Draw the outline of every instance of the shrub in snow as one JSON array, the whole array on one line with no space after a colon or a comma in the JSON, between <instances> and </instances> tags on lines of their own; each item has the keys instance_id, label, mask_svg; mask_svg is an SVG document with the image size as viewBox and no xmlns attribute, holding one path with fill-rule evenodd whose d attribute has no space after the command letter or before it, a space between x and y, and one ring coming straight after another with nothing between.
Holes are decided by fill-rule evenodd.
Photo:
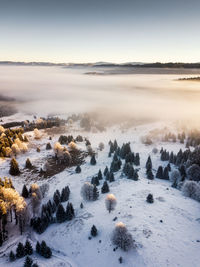
<instances>
[{"instance_id":1,"label":"shrub in snow","mask_svg":"<svg viewBox=\"0 0 200 267\"><path fill-rule=\"evenodd\" d=\"M20 173L19 167L17 162L15 158L13 158L10 163L10 168L9 173L14 176L21 174Z\"/></svg>"},{"instance_id":2,"label":"shrub in snow","mask_svg":"<svg viewBox=\"0 0 200 267\"><path fill-rule=\"evenodd\" d=\"M75 142L71 141L69 144L69 148L72 150L77 150L77 144L76 146Z\"/></svg>"},{"instance_id":3,"label":"shrub in snow","mask_svg":"<svg viewBox=\"0 0 200 267\"><path fill-rule=\"evenodd\" d=\"M94 155L92 155L90 162L91 165L96 165L96 160Z\"/></svg>"},{"instance_id":4,"label":"shrub in snow","mask_svg":"<svg viewBox=\"0 0 200 267\"><path fill-rule=\"evenodd\" d=\"M125 225L121 222L119 222L116 226L112 234L112 240L113 244L119 247L125 251L127 251L134 247L134 242L132 236L128 231Z\"/></svg>"},{"instance_id":5,"label":"shrub in snow","mask_svg":"<svg viewBox=\"0 0 200 267\"><path fill-rule=\"evenodd\" d=\"M40 189L41 195L43 199L47 194L49 190L49 184L47 183L45 183L41 185L39 189Z\"/></svg>"},{"instance_id":6,"label":"shrub in snow","mask_svg":"<svg viewBox=\"0 0 200 267\"><path fill-rule=\"evenodd\" d=\"M177 170L173 170L170 175L170 180L172 183L172 187L178 188L177 187L178 185L181 181L181 175L179 171Z\"/></svg>"},{"instance_id":7,"label":"shrub in snow","mask_svg":"<svg viewBox=\"0 0 200 267\"><path fill-rule=\"evenodd\" d=\"M101 152L104 148L104 145L101 141L99 144L99 149Z\"/></svg>"},{"instance_id":8,"label":"shrub in snow","mask_svg":"<svg viewBox=\"0 0 200 267\"><path fill-rule=\"evenodd\" d=\"M39 130L36 128L34 130L34 138L36 139L40 139L41 138L41 134Z\"/></svg>"},{"instance_id":9,"label":"shrub in snow","mask_svg":"<svg viewBox=\"0 0 200 267\"><path fill-rule=\"evenodd\" d=\"M82 210L84 206L83 207L83 203L82 204L81 202L80 207Z\"/></svg>"},{"instance_id":10,"label":"shrub in snow","mask_svg":"<svg viewBox=\"0 0 200 267\"><path fill-rule=\"evenodd\" d=\"M94 237L96 237L98 233L97 229L95 225L93 225L91 229L91 235Z\"/></svg>"},{"instance_id":11,"label":"shrub in snow","mask_svg":"<svg viewBox=\"0 0 200 267\"><path fill-rule=\"evenodd\" d=\"M121 256L119 259L118 258L120 265L123 261L123 260Z\"/></svg>"},{"instance_id":12,"label":"shrub in snow","mask_svg":"<svg viewBox=\"0 0 200 267\"><path fill-rule=\"evenodd\" d=\"M195 181L185 181L182 187L182 191L185 196L190 197L196 200L200 201L200 184Z\"/></svg>"},{"instance_id":13,"label":"shrub in snow","mask_svg":"<svg viewBox=\"0 0 200 267\"><path fill-rule=\"evenodd\" d=\"M187 178L190 180L196 181L200 181L200 167L196 164L194 164L188 168L187 173Z\"/></svg>"},{"instance_id":14,"label":"shrub in snow","mask_svg":"<svg viewBox=\"0 0 200 267\"><path fill-rule=\"evenodd\" d=\"M78 165L75 170L76 173L80 173L81 171L81 167Z\"/></svg>"},{"instance_id":15,"label":"shrub in snow","mask_svg":"<svg viewBox=\"0 0 200 267\"><path fill-rule=\"evenodd\" d=\"M117 202L116 197L112 194L108 194L105 200L106 209L110 212L109 213L113 210L115 209Z\"/></svg>"},{"instance_id":16,"label":"shrub in snow","mask_svg":"<svg viewBox=\"0 0 200 267\"><path fill-rule=\"evenodd\" d=\"M152 152L155 154L158 153L158 149L157 148L153 148Z\"/></svg>"},{"instance_id":17,"label":"shrub in snow","mask_svg":"<svg viewBox=\"0 0 200 267\"><path fill-rule=\"evenodd\" d=\"M149 203L153 203L154 202L153 195L152 194L148 194L147 198L146 199L147 202Z\"/></svg>"}]
</instances>

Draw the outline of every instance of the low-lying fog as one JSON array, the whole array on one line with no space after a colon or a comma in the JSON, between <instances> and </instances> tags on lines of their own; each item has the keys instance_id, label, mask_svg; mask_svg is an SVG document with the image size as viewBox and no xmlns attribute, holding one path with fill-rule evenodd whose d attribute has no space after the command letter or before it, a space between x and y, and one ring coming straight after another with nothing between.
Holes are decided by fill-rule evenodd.
<instances>
[{"instance_id":1,"label":"low-lying fog","mask_svg":"<svg viewBox=\"0 0 200 267\"><path fill-rule=\"evenodd\" d=\"M195 76L193 75L182 75L176 74L172 75L164 74L143 74L87 75L83 73L92 70L77 68L43 67L29 66L0 66L0 94L7 96L14 97L19 100L17 106L20 111L42 115L46 115L54 113L59 114L75 112L98 112L102 117L115 119L124 117L129 118L146 119L183 119L200 118L200 82L182 81L175 80L182 77Z\"/></svg>"}]
</instances>

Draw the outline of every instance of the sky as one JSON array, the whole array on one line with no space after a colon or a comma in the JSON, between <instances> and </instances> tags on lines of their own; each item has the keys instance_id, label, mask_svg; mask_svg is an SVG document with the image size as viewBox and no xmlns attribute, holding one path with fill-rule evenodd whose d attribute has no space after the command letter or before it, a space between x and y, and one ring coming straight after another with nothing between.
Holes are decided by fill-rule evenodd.
<instances>
[{"instance_id":1,"label":"sky","mask_svg":"<svg viewBox=\"0 0 200 267\"><path fill-rule=\"evenodd\" d=\"M125 62L200 62L200 36L199 32L200 22L199 9L200 11L200 0L164 0L58 0L0 0L0 60L23 61L68 62L96 62L103 61L120 63Z\"/></svg>"}]
</instances>

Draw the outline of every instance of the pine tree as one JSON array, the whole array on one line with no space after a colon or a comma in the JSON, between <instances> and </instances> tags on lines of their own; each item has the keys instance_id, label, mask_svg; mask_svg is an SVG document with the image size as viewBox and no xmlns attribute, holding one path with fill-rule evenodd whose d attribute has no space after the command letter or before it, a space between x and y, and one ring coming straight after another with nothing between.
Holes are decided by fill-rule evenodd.
<instances>
[{"instance_id":1,"label":"pine tree","mask_svg":"<svg viewBox=\"0 0 200 267\"><path fill-rule=\"evenodd\" d=\"M57 207L61 201L60 194L58 194L57 190L54 194L53 199L56 205Z\"/></svg>"},{"instance_id":2,"label":"pine tree","mask_svg":"<svg viewBox=\"0 0 200 267\"><path fill-rule=\"evenodd\" d=\"M94 155L92 155L90 162L91 165L96 165L96 160Z\"/></svg>"},{"instance_id":3,"label":"pine tree","mask_svg":"<svg viewBox=\"0 0 200 267\"><path fill-rule=\"evenodd\" d=\"M121 256L120 256L119 260L118 258L120 265L123 261L123 260Z\"/></svg>"},{"instance_id":4,"label":"pine tree","mask_svg":"<svg viewBox=\"0 0 200 267\"><path fill-rule=\"evenodd\" d=\"M163 167L161 166L159 166L156 174L156 178L163 179Z\"/></svg>"},{"instance_id":5,"label":"pine tree","mask_svg":"<svg viewBox=\"0 0 200 267\"><path fill-rule=\"evenodd\" d=\"M60 200L61 202L65 202L68 201L70 193L70 190L68 186L66 186L66 187L62 189Z\"/></svg>"},{"instance_id":6,"label":"pine tree","mask_svg":"<svg viewBox=\"0 0 200 267\"><path fill-rule=\"evenodd\" d=\"M81 173L81 167L78 165L75 170L76 173Z\"/></svg>"},{"instance_id":7,"label":"pine tree","mask_svg":"<svg viewBox=\"0 0 200 267\"><path fill-rule=\"evenodd\" d=\"M83 207L83 203L82 204L81 202L80 207L82 210L84 206Z\"/></svg>"},{"instance_id":8,"label":"pine tree","mask_svg":"<svg viewBox=\"0 0 200 267\"><path fill-rule=\"evenodd\" d=\"M18 164L15 158L13 158L10 163L10 168L9 172L11 175L16 176L20 174L20 172Z\"/></svg>"},{"instance_id":9,"label":"pine tree","mask_svg":"<svg viewBox=\"0 0 200 267\"><path fill-rule=\"evenodd\" d=\"M111 182L115 181L113 172L111 172L109 178L109 182Z\"/></svg>"},{"instance_id":10,"label":"pine tree","mask_svg":"<svg viewBox=\"0 0 200 267\"><path fill-rule=\"evenodd\" d=\"M24 247L25 255L32 255L33 251L31 244L28 240L27 240Z\"/></svg>"},{"instance_id":11,"label":"pine tree","mask_svg":"<svg viewBox=\"0 0 200 267\"><path fill-rule=\"evenodd\" d=\"M22 243L20 242L19 241L16 251L16 258L22 258L24 256L25 252L24 251L24 247Z\"/></svg>"},{"instance_id":12,"label":"pine tree","mask_svg":"<svg viewBox=\"0 0 200 267\"><path fill-rule=\"evenodd\" d=\"M10 250L9 257L9 259L12 263L15 259L15 255L12 250L11 252Z\"/></svg>"},{"instance_id":13,"label":"pine tree","mask_svg":"<svg viewBox=\"0 0 200 267\"><path fill-rule=\"evenodd\" d=\"M168 171L171 171L171 166L169 162L167 165Z\"/></svg>"},{"instance_id":14,"label":"pine tree","mask_svg":"<svg viewBox=\"0 0 200 267\"><path fill-rule=\"evenodd\" d=\"M46 250L44 256L46 258L51 258L52 254L52 251L51 250L47 245Z\"/></svg>"},{"instance_id":15,"label":"pine tree","mask_svg":"<svg viewBox=\"0 0 200 267\"><path fill-rule=\"evenodd\" d=\"M29 194L29 192L26 186L27 185L24 185L22 191L22 195L21 193L22 197L27 198L28 198Z\"/></svg>"},{"instance_id":16,"label":"pine tree","mask_svg":"<svg viewBox=\"0 0 200 267\"><path fill-rule=\"evenodd\" d=\"M152 169L152 163L151 158L149 155L146 163L146 168L147 170Z\"/></svg>"},{"instance_id":17,"label":"pine tree","mask_svg":"<svg viewBox=\"0 0 200 267\"><path fill-rule=\"evenodd\" d=\"M40 255L43 256L45 255L47 246L45 241L44 240L41 242L40 249Z\"/></svg>"},{"instance_id":18,"label":"pine tree","mask_svg":"<svg viewBox=\"0 0 200 267\"><path fill-rule=\"evenodd\" d=\"M138 174L138 170L136 170L134 171L134 175L133 179L134 181L138 181L138 176L139 178Z\"/></svg>"},{"instance_id":19,"label":"pine tree","mask_svg":"<svg viewBox=\"0 0 200 267\"><path fill-rule=\"evenodd\" d=\"M51 144L48 142L46 145L46 150L51 150L52 148Z\"/></svg>"},{"instance_id":20,"label":"pine tree","mask_svg":"<svg viewBox=\"0 0 200 267\"><path fill-rule=\"evenodd\" d=\"M99 170L98 175L98 179L101 180L103 179L101 170Z\"/></svg>"},{"instance_id":21,"label":"pine tree","mask_svg":"<svg viewBox=\"0 0 200 267\"><path fill-rule=\"evenodd\" d=\"M72 203L70 203L68 202L66 209L66 220L72 220L74 216L74 209Z\"/></svg>"},{"instance_id":22,"label":"pine tree","mask_svg":"<svg viewBox=\"0 0 200 267\"><path fill-rule=\"evenodd\" d=\"M27 256L24 263L24 267L31 267L32 266L33 260L28 256Z\"/></svg>"},{"instance_id":23,"label":"pine tree","mask_svg":"<svg viewBox=\"0 0 200 267\"><path fill-rule=\"evenodd\" d=\"M104 170L104 175L105 177L108 171L108 167L106 165L106 168Z\"/></svg>"},{"instance_id":24,"label":"pine tree","mask_svg":"<svg viewBox=\"0 0 200 267\"><path fill-rule=\"evenodd\" d=\"M134 177L134 170L133 166L130 166L128 172L128 179L133 179Z\"/></svg>"},{"instance_id":25,"label":"pine tree","mask_svg":"<svg viewBox=\"0 0 200 267\"><path fill-rule=\"evenodd\" d=\"M110 179L110 174L109 170L106 174L106 180L109 181Z\"/></svg>"},{"instance_id":26,"label":"pine tree","mask_svg":"<svg viewBox=\"0 0 200 267\"><path fill-rule=\"evenodd\" d=\"M56 215L56 219L58 223L61 223L65 221L66 220L66 216L65 211L62 204L59 204L57 210Z\"/></svg>"},{"instance_id":27,"label":"pine tree","mask_svg":"<svg viewBox=\"0 0 200 267\"><path fill-rule=\"evenodd\" d=\"M96 186L97 185L94 185L93 192L93 200L97 200L99 196L99 192Z\"/></svg>"},{"instance_id":28,"label":"pine tree","mask_svg":"<svg viewBox=\"0 0 200 267\"><path fill-rule=\"evenodd\" d=\"M33 167L31 162L29 158L27 158L25 165L26 168L31 169Z\"/></svg>"},{"instance_id":29,"label":"pine tree","mask_svg":"<svg viewBox=\"0 0 200 267\"><path fill-rule=\"evenodd\" d=\"M93 225L91 229L91 235L94 237L96 237L98 233L97 229L95 225Z\"/></svg>"},{"instance_id":30,"label":"pine tree","mask_svg":"<svg viewBox=\"0 0 200 267\"><path fill-rule=\"evenodd\" d=\"M37 240L36 247L36 252L39 254L41 254L41 246L39 242Z\"/></svg>"},{"instance_id":31,"label":"pine tree","mask_svg":"<svg viewBox=\"0 0 200 267\"><path fill-rule=\"evenodd\" d=\"M148 194L146 201L149 203L153 203L154 202L153 195L152 194Z\"/></svg>"},{"instance_id":32,"label":"pine tree","mask_svg":"<svg viewBox=\"0 0 200 267\"><path fill-rule=\"evenodd\" d=\"M169 172L167 167L165 167L164 170L163 175L163 179L168 180L169 180Z\"/></svg>"},{"instance_id":33,"label":"pine tree","mask_svg":"<svg viewBox=\"0 0 200 267\"><path fill-rule=\"evenodd\" d=\"M134 164L137 166L141 165L140 164L140 158L139 153L136 153L134 160Z\"/></svg>"},{"instance_id":34,"label":"pine tree","mask_svg":"<svg viewBox=\"0 0 200 267\"><path fill-rule=\"evenodd\" d=\"M101 193L108 193L109 191L109 187L107 181L104 181L103 185L101 189Z\"/></svg>"},{"instance_id":35,"label":"pine tree","mask_svg":"<svg viewBox=\"0 0 200 267\"><path fill-rule=\"evenodd\" d=\"M153 180L154 178L154 176L151 169L147 172L147 177L149 180Z\"/></svg>"}]
</instances>

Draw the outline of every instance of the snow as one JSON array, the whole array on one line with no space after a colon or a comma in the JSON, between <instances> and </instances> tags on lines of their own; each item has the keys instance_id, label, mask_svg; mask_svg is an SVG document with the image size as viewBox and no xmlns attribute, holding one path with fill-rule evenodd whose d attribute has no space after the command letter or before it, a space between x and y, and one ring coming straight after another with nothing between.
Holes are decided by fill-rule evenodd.
<instances>
[{"instance_id":1,"label":"snow","mask_svg":"<svg viewBox=\"0 0 200 267\"><path fill-rule=\"evenodd\" d=\"M75 168L66 169L62 172L47 180L37 182L40 184L48 181L50 188L48 194L43 201L45 203L52 198L54 191L69 185L71 192L69 201L74 205L76 216L72 221L50 225L44 233L39 235L30 229L25 235L19 236L18 230L13 230L12 234L0 249L0 266L23 266L24 258L11 263L2 254L8 254L11 249L15 251L17 242L21 241L25 242L27 236L31 239L34 248L37 241L45 240L48 246L52 248L53 255L51 259L47 260L34 253L33 260L41 266L100 267L115 267L119 266L134 267L163 267L167 266L174 267L179 267L199 266L199 255L200 243L196 241L200 238L200 204L196 201L183 196L180 191L171 187L170 182L157 179L151 181L147 179L145 165L148 155L151 155L154 173L159 165L167 166L167 162L160 161L160 153L155 154L151 151L156 146L159 151L161 147L170 151L178 152L180 148L185 149L184 144L157 141L157 143L148 146L141 143L141 137L147 134L150 130L164 126L160 123L154 123L134 127L122 132L119 127L111 127L101 133L90 133L82 132L81 134L89 139L93 147L96 151L101 141L106 145L104 151L98 151L97 162L95 166L90 166L90 157L86 158L86 162L81 167L82 171L79 175L74 172ZM109 148L108 141L116 139L119 145L131 141L132 152L140 152L139 181L133 181L121 176L121 170L115 174L115 182L109 183L110 193L114 194L117 200L116 209L110 213L106 210L105 203L106 194L100 194L99 199L93 202L84 201L80 194L81 187L85 181L90 181L92 176L98 173L98 169L104 170L106 166L110 166L112 159L108 157ZM48 136L44 132L42 140L34 140L32 133L28 133L30 137L30 142L35 145L27 153L17 156L17 160L22 169L28 156L32 162L39 162L45 156L54 152L45 149L46 143L49 142L53 145L58 139L59 135L54 135L52 140L48 141ZM125 224L136 242L138 248L125 252L119 249L114 252L110 237L116 223L121 221ZM1 176L10 176L8 172L10 160L1 160L0 165ZM24 180L20 177L12 177L14 185L21 193ZM93 224L97 227L98 235L89 240L90 230ZM154 204L146 203L146 197L151 192L154 197ZM72 129L70 133L75 136L81 133ZM77 147L85 149L84 143L79 143ZM37 153L35 147L39 145L42 152ZM124 262L120 265L118 260L121 255ZM105 180L100 180L99 191ZM85 207L80 208L81 201ZM116 216L117 220L113 221Z\"/></svg>"}]
</instances>

